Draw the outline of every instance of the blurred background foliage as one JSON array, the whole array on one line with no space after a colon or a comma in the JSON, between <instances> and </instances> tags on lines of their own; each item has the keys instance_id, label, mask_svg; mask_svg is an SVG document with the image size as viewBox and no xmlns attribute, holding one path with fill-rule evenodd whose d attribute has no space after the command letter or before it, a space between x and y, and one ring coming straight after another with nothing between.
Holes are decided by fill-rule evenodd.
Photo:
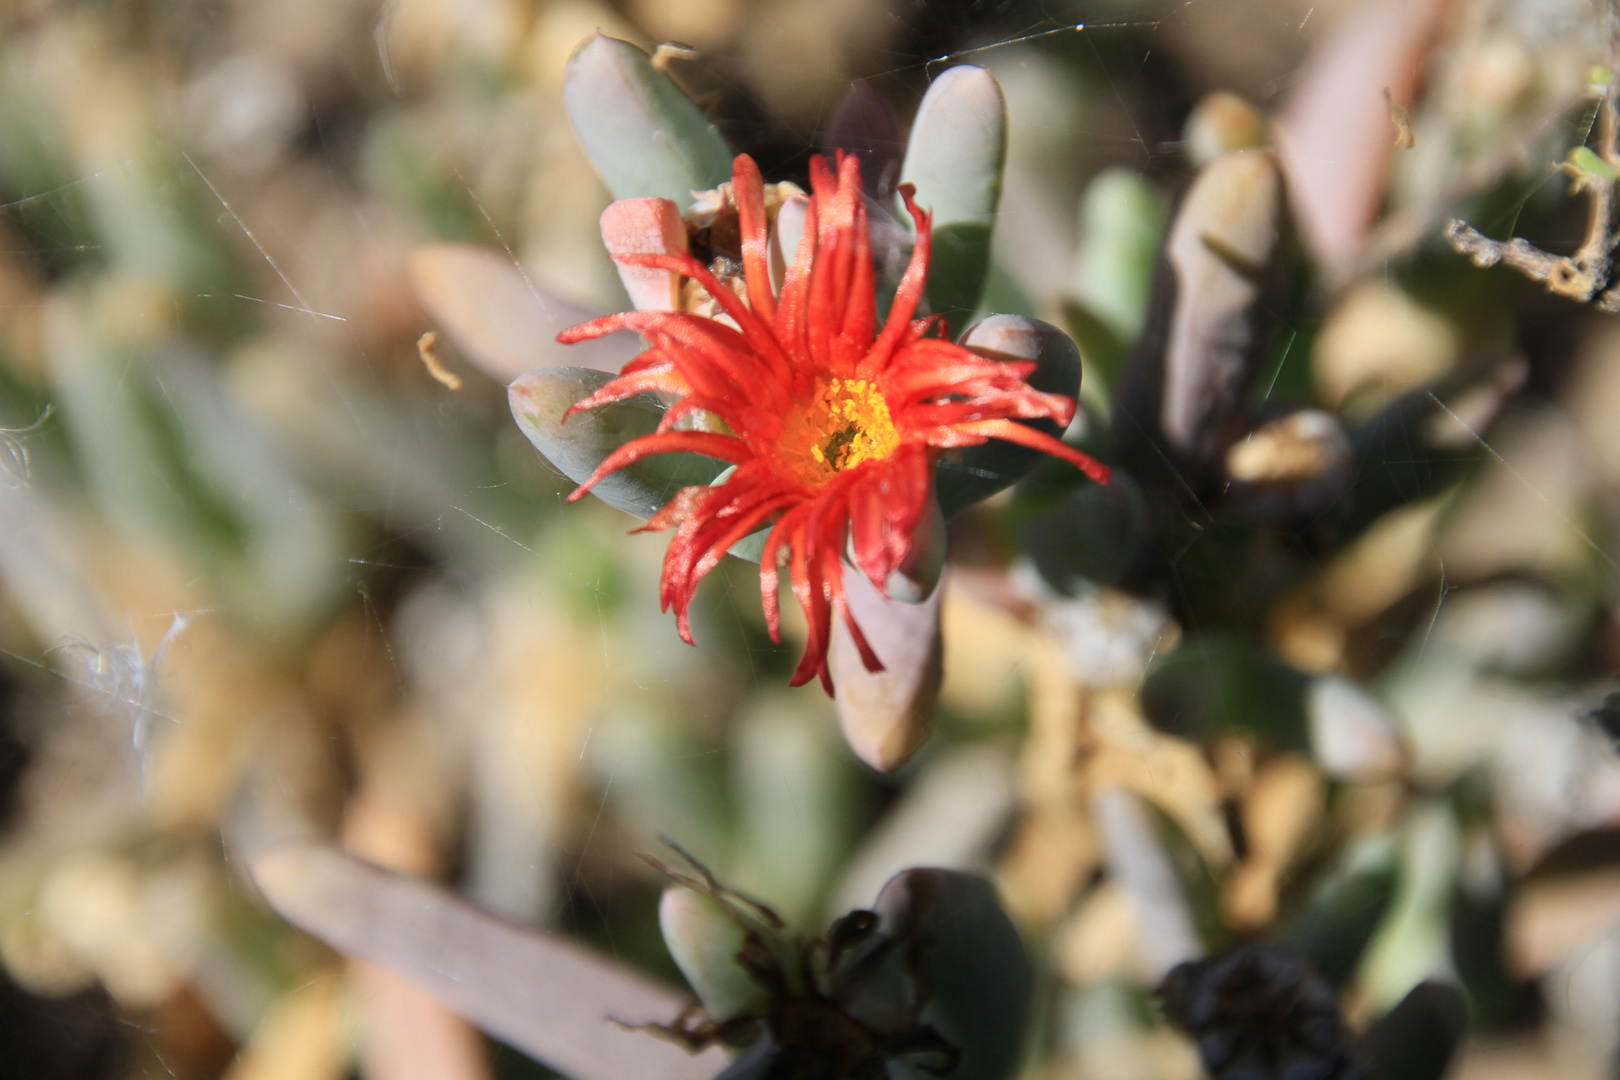
<instances>
[{"instance_id":1,"label":"blurred background foliage","mask_svg":"<svg viewBox=\"0 0 1620 1080\"><path fill-rule=\"evenodd\" d=\"M1612 1076L1620 1047L1620 722L1598 708L1620 669L1615 533L1620 518L1620 324L1456 256L1438 237L1448 215L1564 253L1580 243L1586 211L1555 164L1590 135L1611 17L1586 0L944 0L76 0L14 0L0 12L0 425L0 1072L25 1078L452 1079L546 1075L383 970L335 956L270 915L241 871L243 855L292 838L335 839L366 860L442 881L489 910L575 935L626 963L678 979L657 932L658 875L636 858L664 833L813 933L910 864L988 872L1036 956L1039 993L1027 1075L1104 1080L1201 1075L1193 1045L1168 1025L1152 992L1170 963L1245 940L1291 943L1334 985L1352 1027L1386 1011L1424 978L1462 987L1471 1031L1452 1076ZM627 306L596 226L609 199L565 119L561 81L569 55L595 28L648 45L682 43L659 62L768 178L803 180L852 84L904 120L938 71L960 60L988 67L1009 100L1008 161L983 309L1036 316L1070 328L1086 356L1082 435L1113 427L1117 483L1097 489L1054 467L953 521L944 615L946 674L938 731L909 766L884 778L854 760L820 691L784 687L797 650L768 642L749 565L727 561L700 594L694 651L655 607L662 542L594 499L578 505L510 419L503 387L442 342L458 392L429 377L416 342L430 326L405 271L410 251L438 240L500 249L546 294L591 311ZM1239 356L1244 385L1226 455L1173 461L1120 425L1178 301L1155 264L1193 175L1225 149L1264 143L1278 130L1296 218ZM1390 88L1371 118L1350 87Z\"/></svg>"}]
</instances>

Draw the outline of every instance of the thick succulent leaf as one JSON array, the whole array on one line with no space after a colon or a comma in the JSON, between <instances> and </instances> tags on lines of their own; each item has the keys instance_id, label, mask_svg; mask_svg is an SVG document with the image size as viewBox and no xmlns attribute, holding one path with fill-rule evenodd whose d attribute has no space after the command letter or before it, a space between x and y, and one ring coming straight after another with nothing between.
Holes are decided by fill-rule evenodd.
<instances>
[{"instance_id":1,"label":"thick succulent leaf","mask_svg":"<svg viewBox=\"0 0 1620 1080\"><path fill-rule=\"evenodd\" d=\"M1227 447L1249 427L1252 408L1247 391L1268 354L1281 311L1290 246L1283 183L1274 157L1268 150L1238 151L1217 159L1200 172L1180 204L1163 249L1145 329L1118 383L1112 417L1112 442L1124 466L1131 469L1147 490L1216 490L1224 480L1219 469Z\"/></svg>"},{"instance_id":2,"label":"thick succulent leaf","mask_svg":"<svg viewBox=\"0 0 1620 1080\"><path fill-rule=\"evenodd\" d=\"M469 244L432 244L412 252L407 271L419 302L465 356L491 378L505 384L533 369L563 364L615 372L640 350L640 338L627 332L566 347L555 340L557 333L597 315L554 296L528 278L509 256L486 247Z\"/></svg>"},{"instance_id":3,"label":"thick succulent leaf","mask_svg":"<svg viewBox=\"0 0 1620 1080\"><path fill-rule=\"evenodd\" d=\"M931 312L944 315L951 326L962 326L978 305L989 264L990 237L1000 196L1006 153L1006 102L1000 86L988 70L964 64L947 70L931 84L916 114L900 179L915 185L919 204L933 211L934 254L926 288Z\"/></svg>"},{"instance_id":4,"label":"thick succulent leaf","mask_svg":"<svg viewBox=\"0 0 1620 1080\"><path fill-rule=\"evenodd\" d=\"M873 907L880 917L880 931L913 947L915 968L930 995L920 1018L961 1053L957 1067L942 1075L952 1080L1005 1080L1015 1074L1022 1053L1033 988L1034 970L1017 929L1001 907L992 884L978 876L944 869L924 868L904 871L886 884Z\"/></svg>"},{"instance_id":5,"label":"thick succulent leaf","mask_svg":"<svg viewBox=\"0 0 1620 1080\"><path fill-rule=\"evenodd\" d=\"M1267 145L1271 135L1269 118L1245 98L1229 91L1218 90L1205 94L1196 104L1184 123L1182 140L1185 153L1195 168L1201 168L1219 156L1235 150L1258 148Z\"/></svg>"},{"instance_id":6,"label":"thick succulent leaf","mask_svg":"<svg viewBox=\"0 0 1620 1080\"><path fill-rule=\"evenodd\" d=\"M1283 526L1316 520L1342 505L1352 480L1353 446L1339 419L1323 409L1295 409L1261 423L1228 448L1223 468L1230 483L1226 492L1230 507L1245 518L1259 523Z\"/></svg>"},{"instance_id":7,"label":"thick succulent leaf","mask_svg":"<svg viewBox=\"0 0 1620 1080\"><path fill-rule=\"evenodd\" d=\"M1373 1025L1363 1037L1363 1048L1373 1080L1441 1080L1468 1027L1468 1011L1463 995L1455 988L1438 982L1426 981L1416 986L1398 1005Z\"/></svg>"},{"instance_id":8,"label":"thick succulent leaf","mask_svg":"<svg viewBox=\"0 0 1620 1080\"><path fill-rule=\"evenodd\" d=\"M673 885L666 889L659 905L659 924L667 949L699 999L709 1019L720 1022L761 1012L769 1001L767 992L736 959L744 946L747 930L715 900L683 885Z\"/></svg>"},{"instance_id":9,"label":"thick succulent leaf","mask_svg":"<svg viewBox=\"0 0 1620 1080\"><path fill-rule=\"evenodd\" d=\"M1281 175L1274 158L1266 151L1239 151L1216 160L1200 172L1181 207L1166 244L1166 260L1175 276L1177 292L1163 358L1163 395L1158 418L1163 435L1175 450L1199 460L1212 457L1233 433L1241 398L1255 374L1275 319L1277 291L1285 248L1285 207Z\"/></svg>"},{"instance_id":10,"label":"thick succulent leaf","mask_svg":"<svg viewBox=\"0 0 1620 1080\"><path fill-rule=\"evenodd\" d=\"M654 68L648 55L630 42L594 32L571 58L564 75L564 101L574 131L595 169L616 199L652 196L669 199L682 207L691 204L693 191L712 189L731 178L732 154L718 130L668 76Z\"/></svg>"},{"instance_id":11,"label":"thick succulent leaf","mask_svg":"<svg viewBox=\"0 0 1620 1080\"><path fill-rule=\"evenodd\" d=\"M807 222L810 202L807 196L801 194L791 196L782 203L770 231L769 244L769 264L772 290L780 291L788 268L793 262Z\"/></svg>"},{"instance_id":12,"label":"thick succulent leaf","mask_svg":"<svg viewBox=\"0 0 1620 1080\"><path fill-rule=\"evenodd\" d=\"M1026 380L1037 390L1078 398L1082 369L1079 351L1072 340L1058 328L1039 320L1016 315L992 315L971 327L961 338L961 343L984 357L1005 361L1035 361L1038 367ZM986 444L946 456L936 469L936 491L946 519L1018 481L1046 456L1033 449L992 439ZM1051 420L1023 421L1031 427L1058 438L1063 432Z\"/></svg>"},{"instance_id":13,"label":"thick succulent leaf","mask_svg":"<svg viewBox=\"0 0 1620 1080\"><path fill-rule=\"evenodd\" d=\"M438 886L399 877L326 848L290 848L263 854L251 862L252 875L272 907L287 920L346 955L368 960L397 973L477 1026L576 1080L707 1080L726 1066L726 1055L714 1049L697 1056L632 1026L672 1022L684 1005L679 995L572 943L540 931L519 928L477 910Z\"/></svg>"},{"instance_id":14,"label":"thick succulent leaf","mask_svg":"<svg viewBox=\"0 0 1620 1080\"><path fill-rule=\"evenodd\" d=\"M861 572L844 564L844 584L849 610L885 669L879 672L868 672L844 620L835 620L828 660L835 688L835 703L841 727L850 746L863 761L881 772L890 772L906 762L931 733L943 671L942 635L940 627L942 588L936 587L921 603L887 599Z\"/></svg>"},{"instance_id":15,"label":"thick succulent leaf","mask_svg":"<svg viewBox=\"0 0 1620 1080\"><path fill-rule=\"evenodd\" d=\"M882 203L892 199L900 174L906 147L906 136L898 119L882 95L867 80L852 83L832 109L822 136L822 146L857 155L861 161L863 185L869 198Z\"/></svg>"},{"instance_id":16,"label":"thick succulent leaf","mask_svg":"<svg viewBox=\"0 0 1620 1080\"><path fill-rule=\"evenodd\" d=\"M687 234L679 206L668 199L648 197L618 200L607 207L600 216L600 228L605 248L615 260L616 269L634 308L638 310L674 311L678 302L681 276L673 272L652 267L631 265L618 261L622 256L651 254L666 255L685 254L688 250Z\"/></svg>"},{"instance_id":17,"label":"thick succulent leaf","mask_svg":"<svg viewBox=\"0 0 1620 1080\"><path fill-rule=\"evenodd\" d=\"M603 460L630 439L654 432L665 410L650 394L574 415L564 424L562 417L570 406L602 387L612 376L606 372L577 368L550 368L532 372L513 382L509 390L510 407L521 430L552 465L576 483L583 483ZM691 454L657 454L610 474L591 490L600 500L643 519L649 518L683 486L711 483L727 466L720 461Z\"/></svg>"}]
</instances>

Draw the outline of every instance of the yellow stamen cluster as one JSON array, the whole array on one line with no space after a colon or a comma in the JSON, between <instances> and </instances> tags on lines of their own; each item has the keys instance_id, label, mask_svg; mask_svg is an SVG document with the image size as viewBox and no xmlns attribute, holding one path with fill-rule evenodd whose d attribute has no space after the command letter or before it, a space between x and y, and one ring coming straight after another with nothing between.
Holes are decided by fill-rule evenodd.
<instances>
[{"instance_id":1,"label":"yellow stamen cluster","mask_svg":"<svg viewBox=\"0 0 1620 1080\"><path fill-rule=\"evenodd\" d=\"M800 473L813 483L824 483L837 473L851 469L867 461L887 458L900 443L887 403L873 380L833 378L822 384L810 402L787 422L783 437L785 456L799 466Z\"/></svg>"}]
</instances>

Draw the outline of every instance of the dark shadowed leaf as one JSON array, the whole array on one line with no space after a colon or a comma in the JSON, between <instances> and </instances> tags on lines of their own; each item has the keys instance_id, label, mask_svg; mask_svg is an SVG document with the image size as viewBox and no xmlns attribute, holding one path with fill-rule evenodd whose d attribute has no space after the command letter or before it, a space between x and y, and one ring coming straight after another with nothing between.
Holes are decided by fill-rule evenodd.
<instances>
[{"instance_id":1,"label":"dark shadowed leaf","mask_svg":"<svg viewBox=\"0 0 1620 1080\"><path fill-rule=\"evenodd\" d=\"M874 904L883 932L915 942L917 965L932 997L921 1018L961 1054L958 1066L946 1074L952 1080L1003 1080L1015 1074L1022 1052L1033 987L1034 970L1018 932L998 902L993 885L976 875L938 869L911 869L889 880Z\"/></svg>"},{"instance_id":2,"label":"dark shadowed leaf","mask_svg":"<svg viewBox=\"0 0 1620 1080\"><path fill-rule=\"evenodd\" d=\"M1440 1080L1468 1026L1467 1006L1461 993L1453 987L1433 982L1423 982L1418 985L1392 1010L1372 1026L1363 1037L1363 1047L1370 1066L1373 1080Z\"/></svg>"},{"instance_id":3,"label":"dark shadowed leaf","mask_svg":"<svg viewBox=\"0 0 1620 1080\"><path fill-rule=\"evenodd\" d=\"M1087 484L1066 493L1051 509L1022 527L1020 542L1049 586L1065 595L1073 595L1079 579L1101 585L1112 585L1120 579L1136 557L1146 533L1146 508L1140 489L1129 475L1115 470L1108 485Z\"/></svg>"},{"instance_id":4,"label":"dark shadowed leaf","mask_svg":"<svg viewBox=\"0 0 1620 1080\"><path fill-rule=\"evenodd\" d=\"M1331 878L1310 901L1287 934L1288 943L1300 951L1327 981L1336 988L1344 986L1353 975L1369 942L1392 905L1397 879L1395 848L1391 845L1365 860L1365 864L1347 869Z\"/></svg>"},{"instance_id":5,"label":"dark shadowed leaf","mask_svg":"<svg viewBox=\"0 0 1620 1080\"><path fill-rule=\"evenodd\" d=\"M1197 740L1224 731L1244 731L1256 735L1275 748L1309 750L1305 695L1309 682L1303 674L1244 640L1208 633L1187 639L1180 647L1155 662L1147 674L1142 693L1144 711L1155 728Z\"/></svg>"},{"instance_id":6,"label":"dark shadowed leaf","mask_svg":"<svg viewBox=\"0 0 1620 1080\"><path fill-rule=\"evenodd\" d=\"M869 198L880 202L891 199L898 181L906 145L906 136L898 119L883 97L868 81L858 81L851 84L833 108L822 138L823 145L830 150L841 150L858 155L861 163L863 184Z\"/></svg>"},{"instance_id":7,"label":"dark shadowed leaf","mask_svg":"<svg viewBox=\"0 0 1620 1080\"><path fill-rule=\"evenodd\" d=\"M1058 328L1039 320L1016 315L992 315L971 327L962 337L960 343L985 357L1005 361L1035 361L1038 367L1026 380L1037 390L1078 397L1081 378L1080 353L1072 340ZM936 470L936 483L941 509L947 518L1018 481L1046 456L1036 450L993 439L986 444L946 455ZM1023 421L1031 427L1058 438L1063 433L1052 420Z\"/></svg>"}]
</instances>

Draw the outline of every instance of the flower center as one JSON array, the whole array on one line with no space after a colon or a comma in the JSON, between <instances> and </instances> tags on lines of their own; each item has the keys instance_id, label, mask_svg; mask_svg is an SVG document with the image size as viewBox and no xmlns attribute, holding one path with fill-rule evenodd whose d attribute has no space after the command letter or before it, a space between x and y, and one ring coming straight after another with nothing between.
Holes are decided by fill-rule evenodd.
<instances>
[{"instance_id":1,"label":"flower center","mask_svg":"<svg viewBox=\"0 0 1620 1080\"><path fill-rule=\"evenodd\" d=\"M885 399L872 380L832 378L822 383L808 404L788 419L782 436L784 456L802 477L813 484L825 483L837 473L851 469L867 461L887 458L900 442Z\"/></svg>"}]
</instances>

